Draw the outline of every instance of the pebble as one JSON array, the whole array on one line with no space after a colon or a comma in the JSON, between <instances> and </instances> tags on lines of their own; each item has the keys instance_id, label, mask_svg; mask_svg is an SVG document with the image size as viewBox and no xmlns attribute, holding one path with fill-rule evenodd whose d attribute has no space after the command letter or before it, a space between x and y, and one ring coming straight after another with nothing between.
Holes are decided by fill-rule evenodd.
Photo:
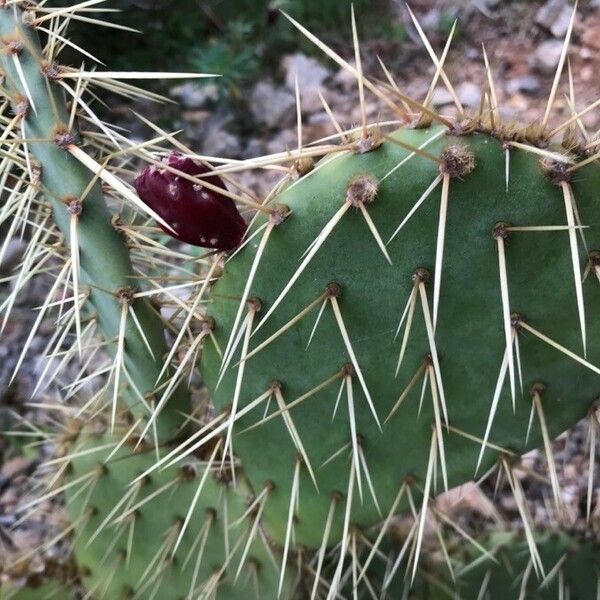
<instances>
[{"instance_id":1,"label":"pebble","mask_svg":"<svg viewBox=\"0 0 600 600\"><path fill-rule=\"evenodd\" d=\"M582 39L583 43L590 48L594 50L591 54L590 58L600 50L600 18L591 18L586 21Z\"/></svg>"},{"instance_id":2,"label":"pebble","mask_svg":"<svg viewBox=\"0 0 600 600\"><path fill-rule=\"evenodd\" d=\"M456 93L461 103L466 107L475 107L480 105L481 91L479 86L471 82L463 82L456 87ZM453 104L454 102L452 95L445 86L440 86L435 88L432 98L432 104L435 106L444 106Z\"/></svg>"},{"instance_id":3,"label":"pebble","mask_svg":"<svg viewBox=\"0 0 600 600\"><path fill-rule=\"evenodd\" d=\"M479 106L481 97L481 89L479 85L467 81L460 84L456 87L456 92L461 103L466 107L474 107Z\"/></svg>"},{"instance_id":4,"label":"pebble","mask_svg":"<svg viewBox=\"0 0 600 600\"><path fill-rule=\"evenodd\" d=\"M0 496L0 514L5 513L9 513L13 511L17 504L19 497L16 488L10 487ZM9 518L12 515L8 515Z\"/></svg>"},{"instance_id":5,"label":"pebble","mask_svg":"<svg viewBox=\"0 0 600 600\"><path fill-rule=\"evenodd\" d=\"M271 154L283 152L289 149L297 148L297 137L295 131L287 129L278 133L269 140L266 145L266 150L267 154Z\"/></svg>"},{"instance_id":6,"label":"pebble","mask_svg":"<svg viewBox=\"0 0 600 600\"><path fill-rule=\"evenodd\" d=\"M2 465L1 474L8 479L11 479L17 475L26 471L31 463L29 459L22 456L17 456Z\"/></svg>"},{"instance_id":7,"label":"pebble","mask_svg":"<svg viewBox=\"0 0 600 600\"><path fill-rule=\"evenodd\" d=\"M432 97L432 104L435 106L444 106L453 103L452 96L446 87L435 87Z\"/></svg>"},{"instance_id":8,"label":"pebble","mask_svg":"<svg viewBox=\"0 0 600 600\"><path fill-rule=\"evenodd\" d=\"M572 14L572 7L566 5L561 12L556 20L550 28L551 33L558 38L562 38L566 35L571 20Z\"/></svg>"},{"instance_id":9,"label":"pebble","mask_svg":"<svg viewBox=\"0 0 600 600\"><path fill-rule=\"evenodd\" d=\"M470 46L465 51L465 57L471 60L478 60L480 59L482 54L480 49Z\"/></svg>"},{"instance_id":10,"label":"pebble","mask_svg":"<svg viewBox=\"0 0 600 600\"><path fill-rule=\"evenodd\" d=\"M357 80L355 75L347 69L342 68L333 76L333 83L344 91L349 92L357 89ZM348 61L353 68L355 65L354 61Z\"/></svg>"},{"instance_id":11,"label":"pebble","mask_svg":"<svg viewBox=\"0 0 600 600\"><path fill-rule=\"evenodd\" d=\"M213 115L212 111L204 110L190 109L192 110L186 110L182 112L182 121L186 124L190 124L197 125L206 122Z\"/></svg>"},{"instance_id":12,"label":"pebble","mask_svg":"<svg viewBox=\"0 0 600 600\"><path fill-rule=\"evenodd\" d=\"M555 73L562 52L563 44L560 40L548 40L541 43L538 47L533 57L533 66L541 73L545 75L551 75Z\"/></svg>"},{"instance_id":13,"label":"pebble","mask_svg":"<svg viewBox=\"0 0 600 600\"><path fill-rule=\"evenodd\" d=\"M423 16L418 18L421 26L424 31L429 32L435 32L438 30L442 14L441 10L436 8L432 8ZM418 36L416 39L419 40ZM410 29L412 30L412 26Z\"/></svg>"},{"instance_id":14,"label":"pebble","mask_svg":"<svg viewBox=\"0 0 600 600\"><path fill-rule=\"evenodd\" d=\"M26 242L18 237L14 237L8 242L2 263L0 263L0 274L8 274L21 258L26 250L27 246Z\"/></svg>"},{"instance_id":15,"label":"pebble","mask_svg":"<svg viewBox=\"0 0 600 600\"><path fill-rule=\"evenodd\" d=\"M323 66L318 60L308 57L300 52L296 54L285 56L282 61L282 65L285 75L285 83L286 87L291 93L295 94L296 77L298 78L298 82L301 98L301 104L303 112L308 113L312 113L321 109L322 105L319 98L319 89L325 81L330 75L330 71Z\"/></svg>"},{"instance_id":16,"label":"pebble","mask_svg":"<svg viewBox=\"0 0 600 600\"><path fill-rule=\"evenodd\" d=\"M489 18L493 18L492 8L493 9L499 4L500 0L473 0L472 5Z\"/></svg>"},{"instance_id":17,"label":"pebble","mask_svg":"<svg viewBox=\"0 0 600 600\"><path fill-rule=\"evenodd\" d=\"M275 86L272 82L266 81L261 81L255 85L250 96L250 110L255 122L259 125L264 125L270 128L281 127L292 124L295 120L295 96L284 88Z\"/></svg>"},{"instance_id":18,"label":"pebble","mask_svg":"<svg viewBox=\"0 0 600 600\"><path fill-rule=\"evenodd\" d=\"M218 128L214 128L202 139L201 148L202 153L226 158L239 158L242 152L242 144L239 136L233 134L223 129Z\"/></svg>"},{"instance_id":19,"label":"pebble","mask_svg":"<svg viewBox=\"0 0 600 600\"><path fill-rule=\"evenodd\" d=\"M539 91L541 86L539 79L533 75L525 75L523 76L512 79L506 82L506 91L510 94L521 92L533 95Z\"/></svg>"},{"instance_id":20,"label":"pebble","mask_svg":"<svg viewBox=\"0 0 600 600\"><path fill-rule=\"evenodd\" d=\"M305 138L304 142L310 142L325 137L334 133L334 129L331 121L325 110L311 115L303 127L303 134Z\"/></svg>"},{"instance_id":21,"label":"pebble","mask_svg":"<svg viewBox=\"0 0 600 600\"><path fill-rule=\"evenodd\" d=\"M247 142L242 155L242 159L249 159L258 157L264 154L264 141L259 138L250 138Z\"/></svg>"},{"instance_id":22,"label":"pebble","mask_svg":"<svg viewBox=\"0 0 600 600\"><path fill-rule=\"evenodd\" d=\"M596 76L594 68L590 65L586 65L581 69L580 76L582 81L586 82L594 80Z\"/></svg>"},{"instance_id":23,"label":"pebble","mask_svg":"<svg viewBox=\"0 0 600 600\"><path fill-rule=\"evenodd\" d=\"M571 18L572 8L565 0L549 0L536 12L535 22L549 30L554 37L560 38L564 37L568 29L569 23Z\"/></svg>"},{"instance_id":24,"label":"pebble","mask_svg":"<svg viewBox=\"0 0 600 600\"><path fill-rule=\"evenodd\" d=\"M219 97L219 91L217 85L210 83L200 85L190 82L171 88L170 93L172 97L177 98L182 106L187 109L197 109L205 107L217 101Z\"/></svg>"}]
</instances>

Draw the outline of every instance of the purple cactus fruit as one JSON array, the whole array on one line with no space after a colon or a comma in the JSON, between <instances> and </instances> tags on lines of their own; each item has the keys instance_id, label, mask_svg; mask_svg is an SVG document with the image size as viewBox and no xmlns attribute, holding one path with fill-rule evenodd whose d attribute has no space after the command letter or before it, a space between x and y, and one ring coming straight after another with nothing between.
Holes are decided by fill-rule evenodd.
<instances>
[{"instance_id":1,"label":"purple cactus fruit","mask_svg":"<svg viewBox=\"0 0 600 600\"><path fill-rule=\"evenodd\" d=\"M164 231L179 240L193 245L222 250L232 250L240 244L246 229L246 225L233 200L214 190L193 182L165 169L155 166L148 166L135 178L135 188L140 198L172 227L176 234L160 225ZM201 176L209 172L209 168L198 164L191 159L172 152L165 161L168 166L193 176ZM213 186L226 190L225 184L219 176L211 175L202 179Z\"/></svg>"}]
</instances>

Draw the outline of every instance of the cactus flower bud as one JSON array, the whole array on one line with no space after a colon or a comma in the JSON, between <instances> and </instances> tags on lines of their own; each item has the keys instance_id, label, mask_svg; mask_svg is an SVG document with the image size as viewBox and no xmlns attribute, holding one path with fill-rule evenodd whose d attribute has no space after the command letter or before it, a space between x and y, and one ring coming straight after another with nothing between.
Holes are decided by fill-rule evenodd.
<instances>
[{"instance_id":1,"label":"cactus flower bud","mask_svg":"<svg viewBox=\"0 0 600 600\"><path fill-rule=\"evenodd\" d=\"M234 202L227 196L177 175L169 170L154 166L148 166L135 178L135 187L140 199L162 217L174 230L175 234L161 226L163 230L179 240L193 245L222 250L230 250L239 246L246 229L246 225ZM165 162L168 166L193 176L201 176L208 172L208 168L176 153L171 153ZM208 183L219 188L226 189L224 182L219 176L212 175L203 179Z\"/></svg>"}]
</instances>

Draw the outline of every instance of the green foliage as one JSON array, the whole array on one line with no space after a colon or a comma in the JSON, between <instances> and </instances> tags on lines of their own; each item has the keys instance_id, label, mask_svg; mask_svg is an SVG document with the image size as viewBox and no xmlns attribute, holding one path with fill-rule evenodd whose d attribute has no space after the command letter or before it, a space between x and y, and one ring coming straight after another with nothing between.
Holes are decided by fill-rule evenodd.
<instances>
[{"instance_id":1,"label":"green foliage","mask_svg":"<svg viewBox=\"0 0 600 600\"><path fill-rule=\"evenodd\" d=\"M443 533L448 554L431 552L426 557L413 582L405 558L393 572L385 561L374 559L369 566L369 577L378 593L383 582L381 598L408 598L412 600L448 600L452 598L498 600L509 598L548 600L567 598L574 600L585 600L596 598L599 581L597 557L599 548L596 542L577 532L553 530L533 530L530 538L536 549L530 548L523 531L500 531L478 534L476 538L481 547L477 549L454 531L445 528ZM393 548L390 555L396 556L404 540L387 541ZM537 553L534 565L533 552ZM346 592L351 592L350 585Z\"/></svg>"},{"instance_id":2,"label":"green foliage","mask_svg":"<svg viewBox=\"0 0 600 600\"><path fill-rule=\"evenodd\" d=\"M292 52L300 48L308 52L314 52L314 48L297 37L292 27L278 11L283 9L329 42L347 41L351 38L348 23L351 0L335 0L317 3L311 0L222 0L218 2L191 0L133 2L129 0L121 0L116 4L125 12L115 17L115 22L143 31L133 45L131 32L113 31L108 37L101 28L91 28L84 23L71 25L74 40L116 68L130 69L185 70L196 68L208 72L218 72L224 76L223 91L234 92L258 72L276 65L284 52ZM354 1L355 10L363 16L358 24L360 32L372 36L389 35L390 18L380 18L391 10L387 0L379 0L375 6L366 0ZM74 65L79 63L80 55L71 54ZM93 17L104 18L101 13L92 13Z\"/></svg>"},{"instance_id":3,"label":"green foliage","mask_svg":"<svg viewBox=\"0 0 600 600\"><path fill-rule=\"evenodd\" d=\"M445 35L449 35L453 27L455 26L456 18L452 13L446 12L442 12L440 16L438 25L439 31ZM459 24L456 25L455 34L456 38L460 37L461 32L461 28Z\"/></svg>"},{"instance_id":4,"label":"green foliage","mask_svg":"<svg viewBox=\"0 0 600 600\"><path fill-rule=\"evenodd\" d=\"M457 564L458 579L454 581L449 577L446 565L437 565L438 581L444 582L446 589L456 589L463 598L485 598L489 600L501 600L520 597L541 600L553 600L567 597L573 600L585 600L597 597L600 582L598 570L598 544L580 534L550 530L549 532L533 532L533 537L544 571L536 574L536 569L533 565L532 552L522 533L495 532L481 540L491 555L482 561L464 542L458 542L452 556ZM432 599L444 599L449 596L431 583Z\"/></svg>"},{"instance_id":5,"label":"green foliage","mask_svg":"<svg viewBox=\"0 0 600 600\"><path fill-rule=\"evenodd\" d=\"M227 23L220 36L212 39L205 45L193 51L191 59L192 68L199 72L219 74L219 78L214 81L218 86L221 99L227 99L242 100L245 89L258 74L261 66L261 59L258 53L258 49L253 41L255 24L238 20Z\"/></svg>"},{"instance_id":6,"label":"green foliage","mask_svg":"<svg viewBox=\"0 0 600 600\"><path fill-rule=\"evenodd\" d=\"M117 6L124 12L114 18L116 22L143 32L132 45L132 37L136 35L126 31L112 31L108 37L101 28L91 28L85 23L73 22L70 29L74 41L114 68L129 70L133 69L193 71L220 74L220 79L205 81L218 85L219 101L229 101L236 105L242 103L248 86L260 75L276 70L283 55L300 50L309 54L315 54L314 46L297 36L292 26L278 11L283 10L304 24L329 43L346 45L352 37L348 26L351 0L335 0L318 4L310 0L229 0L212 3L195 0L164 0L164 2L120 0ZM365 0L354 1L355 10L363 15L358 24L360 35L401 43L405 36L404 25L394 23L391 18L379 18L391 11L388 0L378 0L375 13L371 4ZM67 49L70 62L78 66L81 61L81 55ZM100 13L91 13L95 18L106 18Z\"/></svg>"}]
</instances>

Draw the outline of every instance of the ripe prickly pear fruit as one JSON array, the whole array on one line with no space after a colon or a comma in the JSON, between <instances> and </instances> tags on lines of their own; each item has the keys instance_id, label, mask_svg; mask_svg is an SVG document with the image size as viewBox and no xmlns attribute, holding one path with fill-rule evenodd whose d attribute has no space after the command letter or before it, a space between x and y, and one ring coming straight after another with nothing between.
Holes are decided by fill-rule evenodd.
<instances>
[{"instance_id":1,"label":"ripe prickly pear fruit","mask_svg":"<svg viewBox=\"0 0 600 600\"><path fill-rule=\"evenodd\" d=\"M222 250L232 250L240 244L246 229L246 225L233 200L217 190L227 188L220 177L213 175L205 176L211 169L177 153L171 153L166 160L164 168L153 166L146 167L135 180L135 187L140 198L171 225L176 234L176 239L193 245ZM198 177L203 179L207 185L190 180ZM162 229L170 235L174 234L161 225Z\"/></svg>"}]
</instances>

